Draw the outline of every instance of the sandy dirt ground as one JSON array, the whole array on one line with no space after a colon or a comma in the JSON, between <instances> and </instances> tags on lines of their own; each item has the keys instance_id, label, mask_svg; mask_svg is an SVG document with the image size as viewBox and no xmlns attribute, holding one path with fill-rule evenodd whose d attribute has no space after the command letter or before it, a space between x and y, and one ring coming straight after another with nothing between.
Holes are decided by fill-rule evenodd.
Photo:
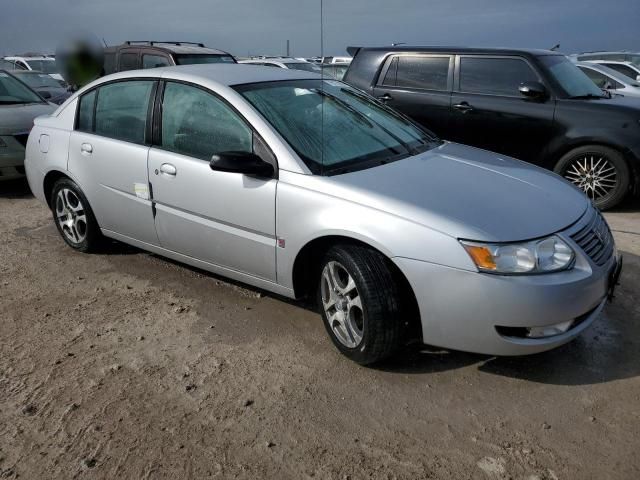
<instances>
[{"instance_id":1,"label":"sandy dirt ground","mask_svg":"<svg viewBox=\"0 0 640 480\"><path fill-rule=\"evenodd\" d=\"M59 239L48 210L32 197L23 181L0 185L0 478L45 479L198 479L202 478L347 479L639 479L640 475L640 208L638 202L608 215L626 266L617 299L589 331L572 343L555 351L531 357L506 359L416 347L377 368L362 368L337 353L311 306L290 302L116 243L102 255L86 255L73 252Z\"/></svg>"}]
</instances>

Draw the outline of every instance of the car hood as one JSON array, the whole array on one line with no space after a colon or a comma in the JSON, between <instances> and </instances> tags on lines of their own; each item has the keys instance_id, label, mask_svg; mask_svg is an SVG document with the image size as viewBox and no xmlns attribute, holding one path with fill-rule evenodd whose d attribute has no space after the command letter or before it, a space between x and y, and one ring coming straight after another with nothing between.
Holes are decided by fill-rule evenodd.
<instances>
[{"instance_id":1,"label":"car hood","mask_svg":"<svg viewBox=\"0 0 640 480\"><path fill-rule=\"evenodd\" d=\"M16 133L20 133L29 132L33 125L33 121L35 117L46 114L50 114L55 111L56 106L48 104L0 105L0 135L12 135Z\"/></svg>"},{"instance_id":2,"label":"car hood","mask_svg":"<svg viewBox=\"0 0 640 480\"><path fill-rule=\"evenodd\" d=\"M442 146L419 155L378 167L330 177L328 193L375 208L426 226L457 238L499 242L529 240L557 232L571 225L583 215L590 204L587 198L575 187L551 172L517 160L480 149L445 142Z\"/></svg>"}]
</instances>

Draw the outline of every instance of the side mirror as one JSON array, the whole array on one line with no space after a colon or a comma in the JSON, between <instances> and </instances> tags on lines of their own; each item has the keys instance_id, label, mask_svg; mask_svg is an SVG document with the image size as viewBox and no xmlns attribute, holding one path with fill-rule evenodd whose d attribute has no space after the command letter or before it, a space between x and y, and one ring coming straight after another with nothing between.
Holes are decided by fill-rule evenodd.
<instances>
[{"instance_id":1,"label":"side mirror","mask_svg":"<svg viewBox=\"0 0 640 480\"><path fill-rule=\"evenodd\" d=\"M636 77L636 81L639 81L640 83L640 75L637 75Z\"/></svg>"},{"instance_id":2,"label":"side mirror","mask_svg":"<svg viewBox=\"0 0 640 480\"><path fill-rule=\"evenodd\" d=\"M272 165L266 162L256 154L248 152L237 152L231 151L229 152L223 152L213 155L210 162L210 168L215 171L246 174L247 175L253 175L272 178L275 170Z\"/></svg>"},{"instance_id":3,"label":"side mirror","mask_svg":"<svg viewBox=\"0 0 640 480\"><path fill-rule=\"evenodd\" d=\"M40 96L47 100L52 98L52 94L48 91L40 91Z\"/></svg>"},{"instance_id":4,"label":"side mirror","mask_svg":"<svg viewBox=\"0 0 640 480\"><path fill-rule=\"evenodd\" d=\"M524 96L528 98L535 99L541 99L546 98L547 94L546 87L542 83L535 81L528 81L520 84L519 88L519 92Z\"/></svg>"}]
</instances>

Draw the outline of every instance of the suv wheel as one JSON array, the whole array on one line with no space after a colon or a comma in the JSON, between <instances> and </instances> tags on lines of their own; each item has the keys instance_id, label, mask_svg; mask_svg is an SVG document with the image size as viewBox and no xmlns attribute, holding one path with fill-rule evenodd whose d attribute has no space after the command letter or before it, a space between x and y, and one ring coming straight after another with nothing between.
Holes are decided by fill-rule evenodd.
<instances>
[{"instance_id":1,"label":"suv wheel","mask_svg":"<svg viewBox=\"0 0 640 480\"><path fill-rule=\"evenodd\" d=\"M342 245L331 248L325 256L321 266L318 293L318 301L326 330L336 347L346 356L362 365L370 364L381 360L391 355L400 347L402 335L403 321L398 283L394 277L387 258L375 250L366 247L353 245Z\"/></svg>"},{"instance_id":2,"label":"suv wheel","mask_svg":"<svg viewBox=\"0 0 640 480\"><path fill-rule=\"evenodd\" d=\"M630 173L628 165L620 153L608 147L594 145L577 148L562 157L556 166L554 170L582 190L600 210L607 210L619 204L624 198L629 188L630 178Z\"/></svg>"},{"instance_id":3,"label":"suv wheel","mask_svg":"<svg viewBox=\"0 0 640 480\"><path fill-rule=\"evenodd\" d=\"M102 235L88 201L76 183L67 178L62 178L55 183L52 193L50 202L55 224L64 241L71 247L82 252L96 251L102 239Z\"/></svg>"}]
</instances>

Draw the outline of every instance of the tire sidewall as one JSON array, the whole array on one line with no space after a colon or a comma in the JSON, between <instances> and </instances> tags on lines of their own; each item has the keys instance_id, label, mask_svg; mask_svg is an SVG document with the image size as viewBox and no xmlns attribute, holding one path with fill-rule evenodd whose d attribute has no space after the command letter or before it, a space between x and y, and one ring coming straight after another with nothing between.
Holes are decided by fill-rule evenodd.
<instances>
[{"instance_id":1,"label":"tire sidewall","mask_svg":"<svg viewBox=\"0 0 640 480\"><path fill-rule=\"evenodd\" d=\"M630 170L623 156L617 151L608 147L597 145L590 145L574 149L566 154L559 160L553 171L564 178L566 171L570 165L577 157L588 154L605 156L616 169L617 181L616 187L612 194L608 196L602 201L594 201L587 196L593 204L601 210L606 210L614 207L620 203L625 197L629 191L630 179ZM565 178L566 181L571 182Z\"/></svg>"},{"instance_id":2,"label":"tire sidewall","mask_svg":"<svg viewBox=\"0 0 640 480\"><path fill-rule=\"evenodd\" d=\"M361 265L357 262L342 248L332 248L327 252L322 261L317 273L318 282L317 295L317 301L325 328L333 343L340 352L352 360L362 365L371 364L370 351L373 338L381 332L376 332L375 325L370 321L372 313L378 313L370 310L373 303L368 290L362 282L363 274L363 269L367 269L367 265ZM344 267L354 280L357 290L362 302L363 320L363 338L359 345L353 348L350 348L342 344L333 331L330 324L323 306L321 289L320 285L323 270L330 261L335 261L339 263Z\"/></svg>"},{"instance_id":3,"label":"tire sidewall","mask_svg":"<svg viewBox=\"0 0 640 480\"><path fill-rule=\"evenodd\" d=\"M56 227L60 235L67 245L76 250L83 252L88 252L94 250L98 245L100 238L100 231L96 220L87 198L75 182L67 178L62 178L55 183L51 193L50 202L53 219ZM84 208L87 221L87 231L84 240L79 243L72 242L64 233L57 219L56 209L57 195L64 188L71 190L80 200Z\"/></svg>"}]
</instances>

